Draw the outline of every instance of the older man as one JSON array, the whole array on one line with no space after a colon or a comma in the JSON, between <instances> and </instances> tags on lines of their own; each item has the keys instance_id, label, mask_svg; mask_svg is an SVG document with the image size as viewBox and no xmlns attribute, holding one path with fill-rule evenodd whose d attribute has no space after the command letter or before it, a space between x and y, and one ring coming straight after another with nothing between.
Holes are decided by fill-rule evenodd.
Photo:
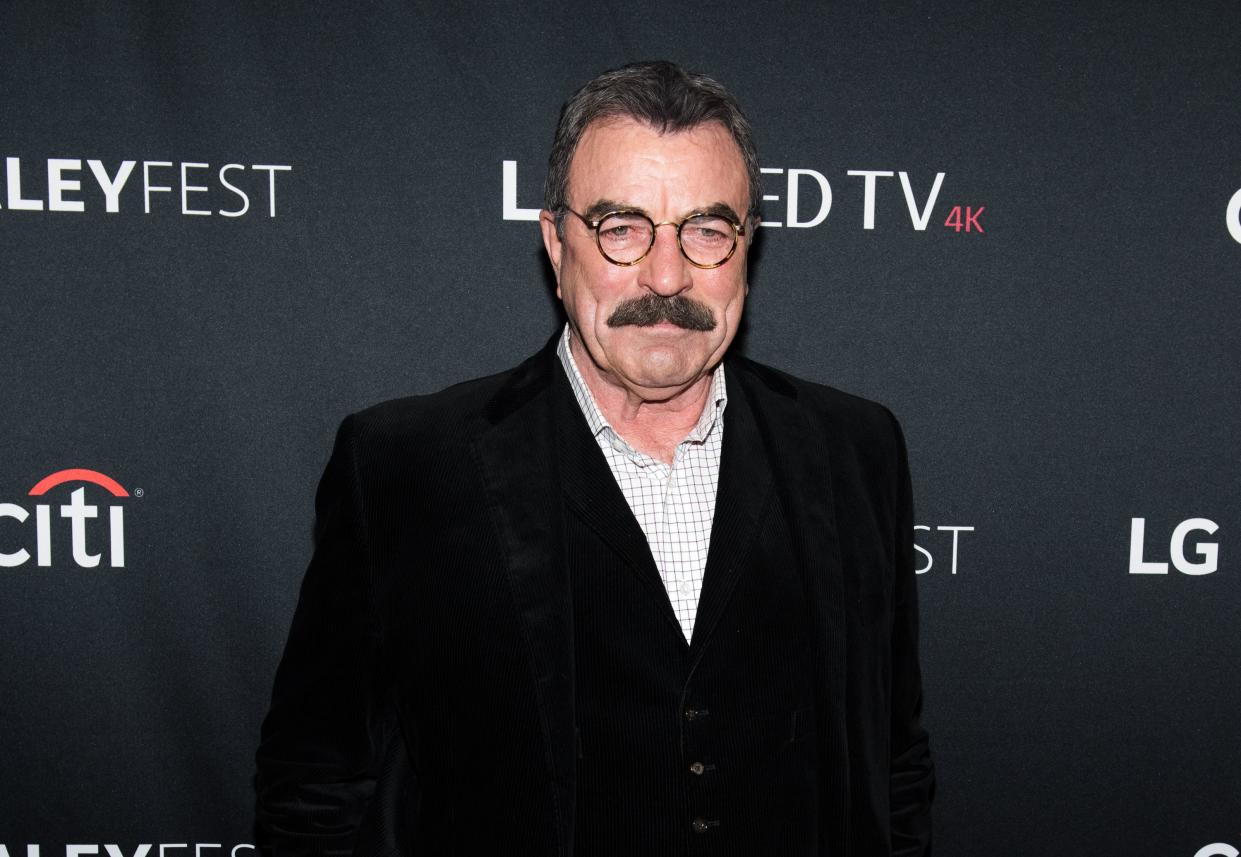
<instances>
[{"instance_id":1,"label":"older man","mask_svg":"<svg viewBox=\"0 0 1241 857\"><path fill-rule=\"evenodd\" d=\"M317 543L278 676L259 755L259 826L276 854L551 855L650 857L658 855L908 855L929 853L933 774L921 712L910 488L901 430L884 408L728 354L747 295L747 256L758 221L759 169L749 126L731 96L711 79L659 62L625 66L592 80L565 104L554 142L540 227L569 323L542 351L511 371L426 396L386 403L345 419L317 496Z\"/></svg>"}]
</instances>

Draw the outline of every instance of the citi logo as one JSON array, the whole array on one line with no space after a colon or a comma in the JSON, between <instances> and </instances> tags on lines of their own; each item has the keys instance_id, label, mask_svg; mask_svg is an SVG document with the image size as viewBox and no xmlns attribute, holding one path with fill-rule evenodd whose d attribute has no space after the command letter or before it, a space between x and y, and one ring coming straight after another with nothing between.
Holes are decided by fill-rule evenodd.
<instances>
[{"instance_id":1,"label":"citi logo","mask_svg":"<svg viewBox=\"0 0 1241 857\"><path fill-rule=\"evenodd\" d=\"M1241 854L1236 847L1225 843L1213 843L1203 847L1196 852L1194 857L1239 857Z\"/></svg>"},{"instance_id":2,"label":"citi logo","mask_svg":"<svg viewBox=\"0 0 1241 857\"><path fill-rule=\"evenodd\" d=\"M59 506L59 517L69 521L72 559L79 568L94 568L99 566L103 556L102 552L92 553L88 538L88 522L101 516L100 506L86 503L86 487L77 487L69 494L69 502ZM57 471L38 481L29 491L29 496L41 498L57 487L69 483L87 483L103 489L114 498L130 497L130 493L114 479L94 470L76 468ZM35 560L38 567L51 567L53 560L53 506L49 503L35 503L34 508ZM108 505L106 513L108 524L107 564L113 568L125 567L124 510L121 505ZM14 568L29 562L32 557L26 546L0 554L0 568ZM0 502L0 519L9 518L25 525L32 513L21 505ZM12 528L4 527L0 529L1 535Z\"/></svg>"}]
</instances>

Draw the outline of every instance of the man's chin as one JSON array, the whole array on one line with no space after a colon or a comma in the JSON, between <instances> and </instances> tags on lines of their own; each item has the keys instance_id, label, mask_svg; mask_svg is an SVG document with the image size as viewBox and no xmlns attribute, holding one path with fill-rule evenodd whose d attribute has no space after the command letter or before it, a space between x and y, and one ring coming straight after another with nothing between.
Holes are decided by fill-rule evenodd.
<instances>
[{"instance_id":1,"label":"man's chin","mask_svg":"<svg viewBox=\"0 0 1241 857\"><path fill-rule=\"evenodd\" d=\"M632 367L632 371L624 374L630 387L648 394L650 399L659 399L673 396L690 386L706 374L705 370L699 370L687 360L680 359L671 361L645 361L640 365Z\"/></svg>"}]
</instances>

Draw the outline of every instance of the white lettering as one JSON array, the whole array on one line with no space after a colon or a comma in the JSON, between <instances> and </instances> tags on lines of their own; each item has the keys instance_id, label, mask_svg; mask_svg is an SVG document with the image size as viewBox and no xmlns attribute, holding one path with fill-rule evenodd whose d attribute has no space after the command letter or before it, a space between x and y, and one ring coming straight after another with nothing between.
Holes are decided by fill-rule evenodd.
<instances>
[{"instance_id":1,"label":"white lettering","mask_svg":"<svg viewBox=\"0 0 1241 857\"><path fill-rule=\"evenodd\" d=\"M777 221L764 219L760 223L761 226L768 227L783 227L782 223ZM774 168L761 168L761 173L764 174L778 175L783 173L784 169ZM764 194L762 198L764 202L773 202L779 200L779 195Z\"/></svg>"},{"instance_id":2,"label":"white lettering","mask_svg":"<svg viewBox=\"0 0 1241 857\"><path fill-rule=\"evenodd\" d=\"M23 548L15 552L9 553L0 553L0 567L9 568L20 566L29 560L30 556L29 552ZM0 503L0 517L10 517L21 523L27 520L29 513L21 507L11 503Z\"/></svg>"},{"instance_id":3,"label":"white lettering","mask_svg":"<svg viewBox=\"0 0 1241 857\"><path fill-rule=\"evenodd\" d=\"M945 173L938 171L926 203L921 212L919 213L907 172L901 171L899 176L912 223L916 231L925 231L927 227L933 208L941 188Z\"/></svg>"},{"instance_id":4,"label":"white lettering","mask_svg":"<svg viewBox=\"0 0 1241 857\"><path fill-rule=\"evenodd\" d=\"M119 846L114 844L106 844L104 847L109 857L127 857ZM132 857L146 857L151 848L150 843L143 843L138 845Z\"/></svg>"},{"instance_id":5,"label":"white lettering","mask_svg":"<svg viewBox=\"0 0 1241 857\"><path fill-rule=\"evenodd\" d=\"M119 195L131 174L136 162L131 160L122 161L114 178L109 176L101 161L92 159L87 162L98 184L105 196L107 213L119 213Z\"/></svg>"},{"instance_id":6,"label":"white lettering","mask_svg":"<svg viewBox=\"0 0 1241 857\"><path fill-rule=\"evenodd\" d=\"M110 565L114 568L125 567L124 537L123 508L119 506L111 506L109 510L110 524Z\"/></svg>"},{"instance_id":7,"label":"white lettering","mask_svg":"<svg viewBox=\"0 0 1241 857\"><path fill-rule=\"evenodd\" d=\"M23 198L21 194L21 165L20 158L14 157L6 157L7 202L9 210L16 210L39 211L43 210L43 200L28 200Z\"/></svg>"},{"instance_id":8,"label":"white lettering","mask_svg":"<svg viewBox=\"0 0 1241 857\"><path fill-rule=\"evenodd\" d=\"M26 849L27 857L39 857L40 847L38 844L27 844ZM9 857L9 852L5 844L0 843L0 857Z\"/></svg>"},{"instance_id":9,"label":"white lettering","mask_svg":"<svg viewBox=\"0 0 1241 857\"><path fill-rule=\"evenodd\" d=\"M956 576L957 568L959 537L959 532L973 532L975 528L971 526L938 526L937 530L942 532L949 531L953 532L952 541L952 551L951 574Z\"/></svg>"},{"instance_id":10,"label":"white lettering","mask_svg":"<svg viewBox=\"0 0 1241 857\"><path fill-rule=\"evenodd\" d=\"M226 164L219 170L219 177L222 184L228 189L240 197L242 201L242 205L240 209L233 211L221 209L218 214L228 217L238 217L243 215L248 211L250 204L248 196L243 191L232 184L225 178L226 171L238 169L245 170L244 165L238 164Z\"/></svg>"},{"instance_id":11,"label":"white lettering","mask_svg":"<svg viewBox=\"0 0 1241 857\"><path fill-rule=\"evenodd\" d=\"M143 166L144 188L144 211L147 215L151 213L150 201L152 192L171 192L171 186L155 186L151 185L150 169L153 167L173 167L172 162L162 162L144 161Z\"/></svg>"},{"instance_id":12,"label":"white lettering","mask_svg":"<svg viewBox=\"0 0 1241 857\"><path fill-rule=\"evenodd\" d=\"M1239 857L1240 853L1237 848L1225 843L1213 843L1203 847L1196 852L1194 857Z\"/></svg>"},{"instance_id":13,"label":"white lettering","mask_svg":"<svg viewBox=\"0 0 1241 857\"><path fill-rule=\"evenodd\" d=\"M65 849L66 857L82 857L86 855L98 854L98 846L94 844L66 844Z\"/></svg>"},{"instance_id":14,"label":"white lettering","mask_svg":"<svg viewBox=\"0 0 1241 857\"><path fill-rule=\"evenodd\" d=\"M1241 243L1241 188L1231 197L1226 210L1226 221L1229 232L1232 238L1239 243Z\"/></svg>"},{"instance_id":15,"label":"white lettering","mask_svg":"<svg viewBox=\"0 0 1241 857\"><path fill-rule=\"evenodd\" d=\"M960 533L976 531L974 526L949 526L945 525L933 528L939 532L952 532L952 546L950 566L950 575L957 575L960 548L959 543ZM915 542L914 548L926 558L926 565L920 568L915 568L915 573L920 575L929 572L933 566L934 561L931 552L922 547ZM913 530L918 531L930 532L932 528L925 525L915 525Z\"/></svg>"},{"instance_id":16,"label":"white lettering","mask_svg":"<svg viewBox=\"0 0 1241 857\"><path fill-rule=\"evenodd\" d=\"M1145 522L1145 518L1132 518L1131 523L1131 532L1129 574L1168 574L1168 564L1164 562L1148 562L1143 559Z\"/></svg>"},{"instance_id":17,"label":"white lettering","mask_svg":"<svg viewBox=\"0 0 1241 857\"><path fill-rule=\"evenodd\" d=\"M37 555L37 564L41 567L51 567L51 539L50 506L45 504L38 504L36 509Z\"/></svg>"},{"instance_id":18,"label":"white lettering","mask_svg":"<svg viewBox=\"0 0 1241 857\"><path fill-rule=\"evenodd\" d=\"M166 850L180 848L188 848L188 843L161 843L159 846L159 851L160 857L166 857Z\"/></svg>"},{"instance_id":19,"label":"white lettering","mask_svg":"<svg viewBox=\"0 0 1241 857\"><path fill-rule=\"evenodd\" d=\"M789 169L787 184L787 205L786 226L793 228L810 228L823 222L827 217L832 205L832 193L829 182L824 175L814 170L808 169ZM819 185L821 194L821 202L819 210L814 217L807 221L801 221L798 217L799 187L799 178L804 175L812 176Z\"/></svg>"},{"instance_id":20,"label":"white lettering","mask_svg":"<svg viewBox=\"0 0 1241 857\"><path fill-rule=\"evenodd\" d=\"M851 170L846 173L850 176L864 176L864 205L863 228L867 230L874 230L874 210L876 179L880 177L891 177L895 174L891 171L857 170Z\"/></svg>"},{"instance_id":21,"label":"white lettering","mask_svg":"<svg viewBox=\"0 0 1241 857\"><path fill-rule=\"evenodd\" d=\"M210 165L205 163L183 162L180 165L182 215L191 215L209 216L211 211L188 208L188 194L192 192L202 193L209 189L205 186L193 186L187 184L188 179L187 174L189 169L206 169Z\"/></svg>"},{"instance_id":22,"label":"white lettering","mask_svg":"<svg viewBox=\"0 0 1241 857\"><path fill-rule=\"evenodd\" d=\"M81 187L80 180L66 178L61 174L66 170L81 171L81 161L77 159L48 159L47 164L48 186L48 211L79 212L84 211L84 203L79 200L66 200L63 196L66 191L79 191Z\"/></svg>"},{"instance_id":23,"label":"white lettering","mask_svg":"<svg viewBox=\"0 0 1241 857\"><path fill-rule=\"evenodd\" d=\"M72 536L72 549L74 560L79 566L89 568L96 567L100 560L100 554L90 554L86 548L86 518L97 518L99 507L86 505L84 500L85 488L78 488L71 493L71 504L61 506L61 516L71 520Z\"/></svg>"},{"instance_id":24,"label":"white lettering","mask_svg":"<svg viewBox=\"0 0 1241 857\"><path fill-rule=\"evenodd\" d=\"M269 183L270 217L276 217L276 172L281 171L291 171L293 166L287 165L252 165L252 169L257 170L265 170L269 172Z\"/></svg>"},{"instance_id":25,"label":"white lettering","mask_svg":"<svg viewBox=\"0 0 1241 857\"><path fill-rule=\"evenodd\" d=\"M517 204L517 162L513 160L504 160L502 166L502 215L504 220L525 221L537 221L539 218L540 208L519 208Z\"/></svg>"},{"instance_id":26,"label":"white lettering","mask_svg":"<svg viewBox=\"0 0 1241 857\"><path fill-rule=\"evenodd\" d=\"M1215 572L1218 567L1218 543L1202 543L1197 546L1196 554L1204 559L1200 562L1191 562L1186 558L1184 550L1186 537L1191 532L1200 531L1212 536L1219 528L1215 522L1203 518L1192 518L1182 522L1174 529L1170 544L1170 558L1175 567L1184 574L1198 576Z\"/></svg>"},{"instance_id":27,"label":"white lettering","mask_svg":"<svg viewBox=\"0 0 1241 857\"><path fill-rule=\"evenodd\" d=\"M914 546L916 550L924 555L927 561L926 565L922 568L916 568L915 573L920 575L929 571L933 565L933 558L930 553L915 542ZM923 525L914 525L914 531L930 531L931 527Z\"/></svg>"}]
</instances>

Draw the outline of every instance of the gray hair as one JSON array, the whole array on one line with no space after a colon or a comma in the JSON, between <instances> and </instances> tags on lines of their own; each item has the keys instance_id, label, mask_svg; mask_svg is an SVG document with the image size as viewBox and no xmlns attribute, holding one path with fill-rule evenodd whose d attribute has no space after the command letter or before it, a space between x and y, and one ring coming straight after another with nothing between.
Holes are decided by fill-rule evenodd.
<instances>
[{"instance_id":1,"label":"gray hair","mask_svg":"<svg viewBox=\"0 0 1241 857\"><path fill-rule=\"evenodd\" d=\"M609 118L628 118L644 122L661 133L673 133L691 129L708 122L718 122L727 130L738 147L747 171L750 200L746 216L759 217L762 196L761 173L751 127L733 96L720 83L705 75L688 72L672 61L636 62L604 72L574 93L562 107L550 155L544 193L546 209L556 215L556 226L559 233L568 206L567 195L570 164L583 134L591 123Z\"/></svg>"}]
</instances>

